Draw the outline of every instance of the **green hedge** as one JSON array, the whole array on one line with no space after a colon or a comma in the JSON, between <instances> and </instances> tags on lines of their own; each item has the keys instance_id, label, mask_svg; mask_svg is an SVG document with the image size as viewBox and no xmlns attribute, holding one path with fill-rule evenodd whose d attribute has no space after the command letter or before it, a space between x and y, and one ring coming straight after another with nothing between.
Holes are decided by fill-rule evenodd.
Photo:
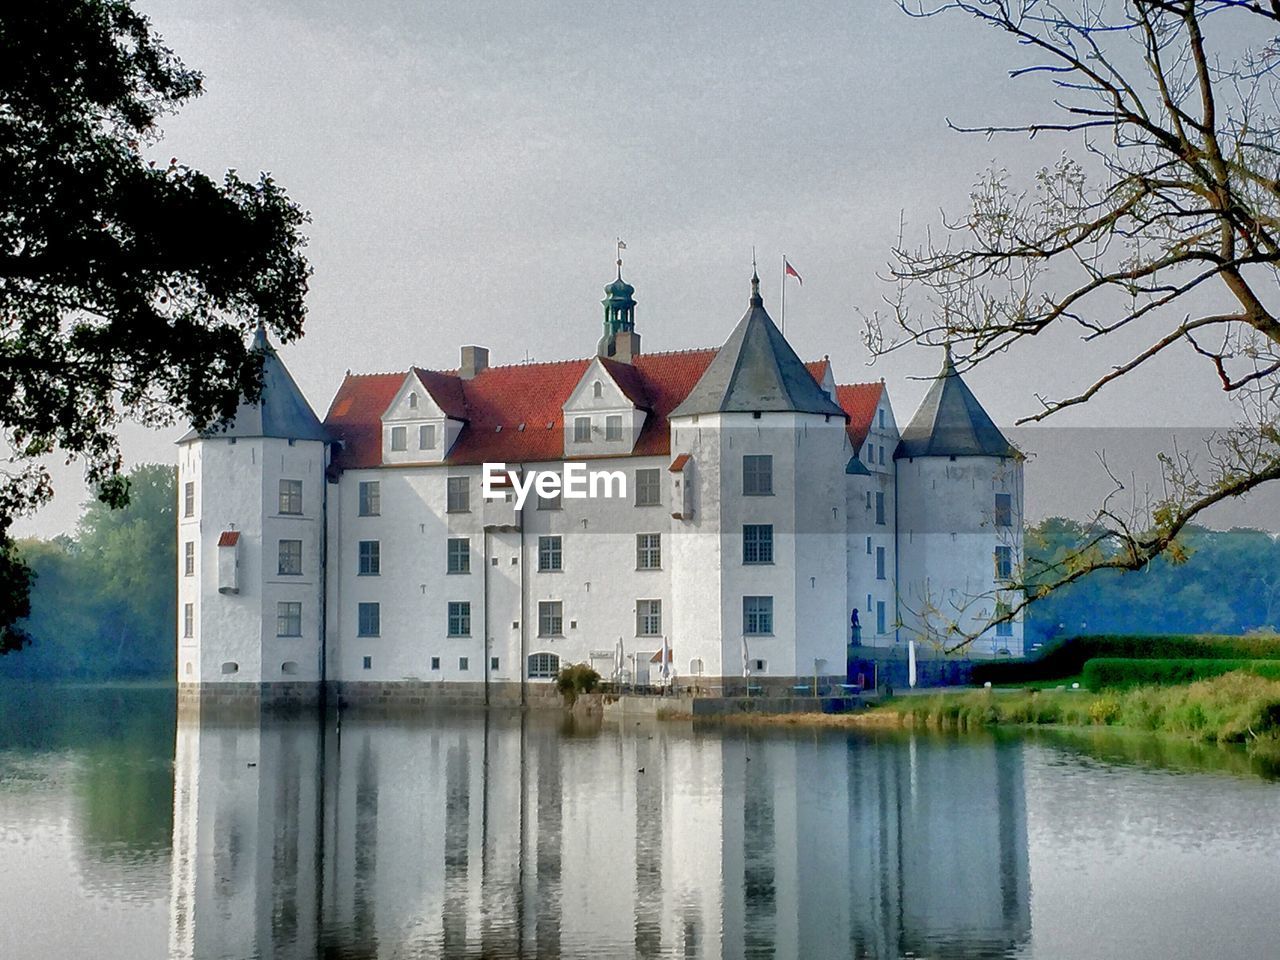
<instances>
[{"instance_id":1,"label":"green hedge","mask_svg":"<svg viewBox=\"0 0 1280 960\"><path fill-rule=\"evenodd\" d=\"M1219 676L1236 671L1242 671L1273 680L1280 680L1280 660L1240 659L1149 659L1095 658L1086 662L1082 669L1084 685L1092 691L1110 688L1144 685L1165 685L1184 684Z\"/></svg>"},{"instance_id":2,"label":"green hedge","mask_svg":"<svg viewBox=\"0 0 1280 960\"><path fill-rule=\"evenodd\" d=\"M1090 635L1067 638L1046 647L1033 659L975 664L972 676L974 684L1000 684L1064 678L1079 675L1088 660L1099 658L1146 659L1233 659L1239 660L1280 659L1280 635L1229 636L1213 635Z\"/></svg>"}]
</instances>

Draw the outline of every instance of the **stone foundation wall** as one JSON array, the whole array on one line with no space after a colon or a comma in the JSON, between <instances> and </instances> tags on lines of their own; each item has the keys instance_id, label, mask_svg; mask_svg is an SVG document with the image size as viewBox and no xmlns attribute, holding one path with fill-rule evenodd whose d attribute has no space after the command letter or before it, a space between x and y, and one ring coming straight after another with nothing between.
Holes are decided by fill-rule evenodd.
<instances>
[{"instance_id":1,"label":"stone foundation wall","mask_svg":"<svg viewBox=\"0 0 1280 960\"><path fill-rule=\"evenodd\" d=\"M318 707L320 701L321 685L310 682L268 682L259 684L251 683L178 683L177 701L180 712L187 715L202 712L231 713L288 712Z\"/></svg>"}]
</instances>

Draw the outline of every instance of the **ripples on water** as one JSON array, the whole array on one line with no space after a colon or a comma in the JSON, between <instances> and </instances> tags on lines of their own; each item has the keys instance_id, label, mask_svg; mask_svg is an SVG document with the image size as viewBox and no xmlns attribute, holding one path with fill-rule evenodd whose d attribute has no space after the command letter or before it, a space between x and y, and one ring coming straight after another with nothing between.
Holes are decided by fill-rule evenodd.
<instances>
[{"instance_id":1,"label":"ripples on water","mask_svg":"<svg viewBox=\"0 0 1280 960\"><path fill-rule=\"evenodd\" d=\"M953 737L701 729L682 724L596 725L537 714L448 712L407 721L344 716L340 728L300 720L253 723L175 721L171 690L2 690L0 700L0 956L29 957L976 957L1259 957L1276 955L1280 792L1242 754L1127 736L1059 734Z\"/></svg>"}]
</instances>

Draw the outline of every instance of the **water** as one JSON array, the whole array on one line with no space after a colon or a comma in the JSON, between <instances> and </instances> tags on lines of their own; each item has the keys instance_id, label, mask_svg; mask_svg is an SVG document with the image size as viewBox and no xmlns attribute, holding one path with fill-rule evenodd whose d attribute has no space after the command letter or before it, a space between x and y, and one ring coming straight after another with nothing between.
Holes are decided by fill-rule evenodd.
<instances>
[{"instance_id":1,"label":"water","mask_svg":"<svg viewBox=\"0 0 1280 960\"><path fill-rule=\"evenodd\" d=\"M688 724L593 725L534 715L450 712L410 722L344 717L340 730L302 721L249 724L177 722L168 690L24 690L0 686L0 956L29 958L268 957L804 957L1150 958L1274 956L1280 927L1280 785L1238 753L1133 737L854 735L829 731L692 729Z\"/></svg>"}]
</instances>

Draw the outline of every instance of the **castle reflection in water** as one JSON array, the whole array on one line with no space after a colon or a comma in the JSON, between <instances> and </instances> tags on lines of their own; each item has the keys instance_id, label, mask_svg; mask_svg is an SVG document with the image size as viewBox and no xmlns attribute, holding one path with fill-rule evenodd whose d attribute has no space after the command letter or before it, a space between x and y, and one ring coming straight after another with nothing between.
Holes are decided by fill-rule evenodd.
<instances>
[{"instance_id":1,"label":"castle reflection in water","mask_svg":"<svg viewBox=\"0 0 1280 960\"><path fill-rule=\"evenodd\" d=\"M454 712L411 722L343 717L340 727L302 720L241 723L180 715L176 748L171 950L175 957L648 957L1005 956L1027 942L1030 927L1027 841L1021 749L995 740L780 734L718 730L704 734L680 724L583 728L534 714Z\"/></svg>"}]
</instances>

